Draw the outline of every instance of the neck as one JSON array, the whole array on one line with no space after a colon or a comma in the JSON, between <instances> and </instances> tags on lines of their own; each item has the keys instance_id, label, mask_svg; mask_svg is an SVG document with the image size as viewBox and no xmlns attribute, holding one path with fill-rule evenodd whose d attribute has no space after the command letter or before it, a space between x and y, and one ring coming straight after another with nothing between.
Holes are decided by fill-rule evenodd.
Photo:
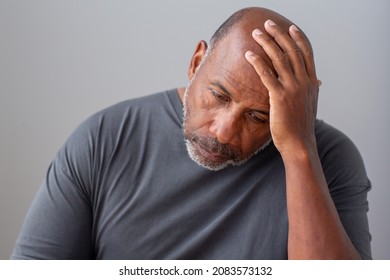
<instances>
[{"instance_id":1,"label":"neck","mask_svg":"<svg viewBox=\"0 0 390 280\"><path fill-rule=\"evenodd\" d=\"M183 104L184 101L184 95L186 88L184 87L180 87L176 89L178 90L177 91L180 99Z\"/></svg>"}]
</instances>

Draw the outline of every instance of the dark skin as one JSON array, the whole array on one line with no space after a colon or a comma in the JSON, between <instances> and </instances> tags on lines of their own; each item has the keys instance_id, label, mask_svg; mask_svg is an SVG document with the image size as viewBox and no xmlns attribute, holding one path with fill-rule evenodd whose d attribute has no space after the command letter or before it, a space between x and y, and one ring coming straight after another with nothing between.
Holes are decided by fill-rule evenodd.
<instances>
[{"instance_id":1,"label":"dark skin","mask_svg":"<svg viewBox=\"0 0 390 280\"><path fill-rule=\"evenodd\" d=\"M188 73L192 82L188 89L187 106L191 113L191 117L187 127L203 136L214 137L224 144L228 144L241 152L243 157L251 154L271 137L283 160L286 176L286 193L289 224L288 243L288 259L360 259L359 255L345 231L340 220L329 192L318 154L314 130L317 108L317 102L320 82L317 80L312 49L308 40L302 31L285 18L271 11L259 8L252 8L224 39L217 43L211 55L201 64L208 46L203 40L199 43L191 61ZM183 101L184 89L178 89L179 94Z\"/></svg>"}]
</instances>

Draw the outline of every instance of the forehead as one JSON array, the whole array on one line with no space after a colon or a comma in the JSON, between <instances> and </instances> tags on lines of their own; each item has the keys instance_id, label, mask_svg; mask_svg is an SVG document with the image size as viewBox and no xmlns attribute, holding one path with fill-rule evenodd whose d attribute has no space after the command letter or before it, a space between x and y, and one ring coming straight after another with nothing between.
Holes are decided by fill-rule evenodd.
<instances>
[{"instance_id":1,"label":"forehead","mask_svg":"<svg viewBox=\"0 0 390 280\"><path fill-rule=\"evenodd\" d=\"M249 50L259 53L264 54L264 52L251 37L251 32L247 34L239 30L234 30L227 36L221 39L215 46L211 55L207 60L205 72L209 79L216 80L224 86L238 94L250 96L251 98L263 100L268 100L268 91L261 81L260 78L253 67L247 62L244 56L245 52Z\"/></svg>"}]
</instances>

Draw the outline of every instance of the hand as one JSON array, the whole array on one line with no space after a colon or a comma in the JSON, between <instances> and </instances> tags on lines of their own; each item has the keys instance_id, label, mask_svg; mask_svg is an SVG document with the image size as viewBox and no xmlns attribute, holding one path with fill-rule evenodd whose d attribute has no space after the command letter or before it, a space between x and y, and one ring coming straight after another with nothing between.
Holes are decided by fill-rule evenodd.
<instances>
[{"instance_id":1,"label":"hand","mask_svg":"<svg viewBox=\"0 0 390 280\"><path fill-rule=\"evenodd\" d=\"M261 46L272 62L274 69L267 65L263 57L250 51L246 52L245 56L248 62L254 67L262 82L269 92L270 106L270 128L274 144L282 156L291 152L295 152L301 149L316 148L316 143L314 131L317 109L317 104L320 81L317 80L314 63L313 53L309 42L303 33L293 24L289 29L289 35L272 21L268 20L265 24L265 29L271 37L263 33L257 29L253 31L252 35L255 41Z\"/></svg>"}]
</instances>

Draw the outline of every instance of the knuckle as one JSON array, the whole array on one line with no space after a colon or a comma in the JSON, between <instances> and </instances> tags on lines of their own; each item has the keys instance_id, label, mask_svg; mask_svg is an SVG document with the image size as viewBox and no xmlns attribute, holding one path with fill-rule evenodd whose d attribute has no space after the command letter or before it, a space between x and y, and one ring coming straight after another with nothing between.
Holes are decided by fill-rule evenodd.
<instances>
[{"instance_id":1,"label":"knuckle","mask_svg":"<svg viewBox=\"0 0 390 280\"><path fill-rule=\"evenodd\" d=\"M277 54L277 58L280 62L287 63L288 61L288 54L282 51L279 51Z\"/></svg>"},{"instance_id":2,"label":"knuckle","mask_svg":"<svg viewBox=\"0 0 390 280\"><path fill-rule=\"evenodd\" d=\"M304 55L308 57L312 58L313 56L314 55L312 50L311 49L307 49L306 51L305 49Z\"/></svg>"},{"instance_id":3,"label":"knuckle","mask_svg":"<svg viewBox=\"0 0 390 280\"><path fill-rule=\"evenodd\" d=\"M310 48L306 48L300 51L301 52L303 56L310 58L312 58L314 54L313 53L312 49Z\"/></svg>"},{"instance_id":4,"label":"knuckle","mask_svg":"<svg viewBox=\"0 0 390 280\"><path fill-rule=\"evenodd\" d=\"M302 55L302 53L301 49L297 46L296 45L294 46L290 49L287 51L289 52L296 55Z\"/></svg>"},{"instance_id":5,"label":"knuckle","mask_svg":"<svg viewBox=\"0 0 390 280\"><path fill-rule=\"evenodd\" d=\"M274 74L271 68L265 68L267 69L263 69L262 74L263 77L267 77L269 78L274 77Z\"/></svg>"}]
</instances>

